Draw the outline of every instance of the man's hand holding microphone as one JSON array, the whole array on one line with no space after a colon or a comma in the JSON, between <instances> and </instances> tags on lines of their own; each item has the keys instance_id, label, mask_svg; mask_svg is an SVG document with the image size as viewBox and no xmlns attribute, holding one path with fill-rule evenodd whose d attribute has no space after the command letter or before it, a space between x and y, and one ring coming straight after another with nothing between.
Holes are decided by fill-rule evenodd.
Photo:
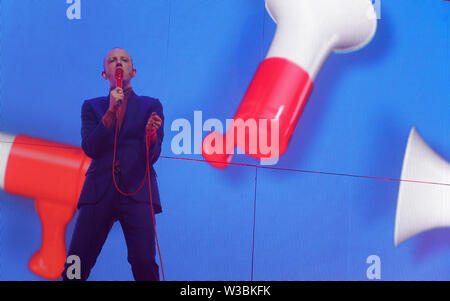
<instances>
[{"instance_id":1,"label":"man's hand holding microphone","mask_svg":"<svg viewBox=\"0 0 450 301\"><path fill-rule=\"evenodd\" d=\"M114 88L116 89L111 90L109 100L109 107L102 119L103 124L108 128L111 129L113 125L114 121L115 118L119 108L123 101L124 97L123 89L119 87Z\"/></svg>"}]
</instances>

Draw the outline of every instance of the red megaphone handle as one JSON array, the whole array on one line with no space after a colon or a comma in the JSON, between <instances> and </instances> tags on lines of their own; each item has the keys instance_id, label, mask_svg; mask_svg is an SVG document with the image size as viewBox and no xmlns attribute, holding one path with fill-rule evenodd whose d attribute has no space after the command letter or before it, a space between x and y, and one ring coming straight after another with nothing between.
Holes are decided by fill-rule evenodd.
<instances>
[{"instance_id":1,"label":"red megaphone handle","mask_svg":"<svg viewBox=\"0 0 450 301\"><path fill-rule=\"evenodd\" d=\"M28 264L30 270L34 273L44 278L55 280L61 277L61 274L64 268L64 264L66 259L65 234L65 230L73 215L76 207L58 204L59 203L43 200L36 200L35 205L42 224L42 238L40 250L33 254Z\"/></svg>"}]
</instances>

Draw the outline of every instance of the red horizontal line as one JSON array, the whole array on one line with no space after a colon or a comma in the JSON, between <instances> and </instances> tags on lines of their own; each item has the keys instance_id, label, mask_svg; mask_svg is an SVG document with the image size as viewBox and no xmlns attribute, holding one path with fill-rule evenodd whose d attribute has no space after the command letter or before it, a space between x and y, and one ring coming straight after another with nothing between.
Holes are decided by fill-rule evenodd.
<instances>
[{"instance_id":1,"label":"red horizontal line","mask_svg":"<svg viewBox=\"0 0 450 301\"><path fill-rule=\"evenodd\" d=\"M385 180L401 182L407 182L425 184L441 185L446 186L450 186L450 183L443 183L423 181L409 180L401 179L397 179L378 177L357 175L340 173L327 172L319 171L315 171L295 169L284 168L264 166L256 165L252 164L234 163L229 163L221 161L210 161L209 162L220 163L237 166L250 167L283 171L299 172L329 175L341 176L370 179ZM73 146L51 145L42 144L20 143L23 144L27 144L36 146L49 147L61 148L70 149L79 149L79 147ZM166 156L160 156L160 158L172 159L190 161L201 162L208 163L207 160L182 158ZM13 143L8 141L0 141L0 143Z\"/></svg>"},{"instance_id":2,"label":"red horizontal line","mask_svg":"<svg viewBox=\"0 0 450 301\"><path fill-rule=\"evenodd\" d=\"M160 158L172 159L190 161L202 162L206 163L210 162L217 163L223 163L236 166L253 167L257 168L275 170L296 172L309 173L329 175L350 177L371 179L384 180L394 181L401 182L407 182L425 184L441 185L446 186L450 186L450 183L443 183L423 181L409 180L378 177L357 175L349 174L328 172L316 171L305 170L284 168L255 165L253 164L233 163L229 163L221 161L213 161L209 160L193 159L174 157L164 156L160 156Z\"/></svg>"}]
</instances>

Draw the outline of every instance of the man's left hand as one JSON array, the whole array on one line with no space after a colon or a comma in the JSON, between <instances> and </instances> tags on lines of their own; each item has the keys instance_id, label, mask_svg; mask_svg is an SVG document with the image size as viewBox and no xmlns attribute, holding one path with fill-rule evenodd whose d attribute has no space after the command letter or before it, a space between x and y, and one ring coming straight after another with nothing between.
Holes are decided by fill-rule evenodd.
<instances>
[{"instance_id":1,"label":"man's left hand","mask_svg":"<svg viewBox=\"0 0 450 301\"><path fill-rule=\"evenodd\" d=\"M161 125L162 121L160 117L158 116L156 112L153 112L151 116L149 118L146 127L146 132L150 132L152 135Z\"/></svg>"}]
</instances>

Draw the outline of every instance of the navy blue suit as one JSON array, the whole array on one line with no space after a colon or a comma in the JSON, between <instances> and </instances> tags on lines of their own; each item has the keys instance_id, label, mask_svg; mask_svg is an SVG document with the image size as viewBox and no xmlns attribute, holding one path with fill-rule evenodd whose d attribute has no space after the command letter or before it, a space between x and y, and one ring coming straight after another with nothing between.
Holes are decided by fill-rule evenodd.
<instances>
[{"instance_id":1,"label":"navy blue suit","mask_svg":"<svg viewBox=\"0 0 450 301\"><path fill-rule=\"evenodd\" d=\"M112 170L114 143L114 136L117 118L112 129L108 129L101 120L109 106L109 96L86 100L82 107L82 149L92 160L91 164L86 173L86 178L80 196L78 204L79 212L68 255L77 255L81 262L81 280L86 280L99 254L113 223L117 220L121 223L128 249L128 260L132 267L133 275L136 280L159 280L159 269L155 261L155 248L153 218L150 206L148 178L139 192L132 196L122 196L114 186ZM128 98L124 119L117 136L116 159L119 163L119 167L115 169L115 176L118 187L125 193L133 193L138 189L144 179L146 168L146 153L145 130L147 122L152 112L156 112L163 121L157 132L156 141L151 145L149 153L150 177L154 214L162 212L156 174L153 165L159 157L164 134L164 117L161 103L155 98L136 95L132 90ZM66 270L67 264L63 273L63 279L67 280Z\"/></svg>"}]
</instances>

